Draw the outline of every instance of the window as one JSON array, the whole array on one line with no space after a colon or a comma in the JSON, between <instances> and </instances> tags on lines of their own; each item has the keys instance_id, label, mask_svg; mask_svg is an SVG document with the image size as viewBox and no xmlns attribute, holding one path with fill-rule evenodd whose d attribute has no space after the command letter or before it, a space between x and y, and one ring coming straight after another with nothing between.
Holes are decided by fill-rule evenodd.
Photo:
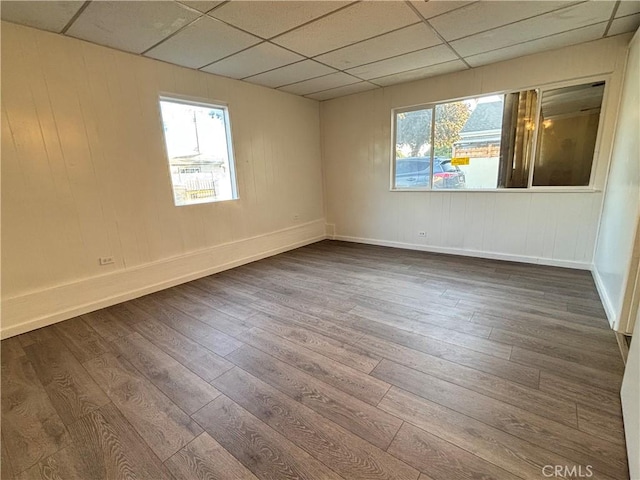
<instances>
[{"instance_id":1,"label":"window","mask_svg":"<svg viewBox=\"0 0 640 480\"><path fill-rule=\"evenodd\" d=\"M396 111L395 167L394 188L475 189L496 188L497 184L503 109L503 96L489 96L439 104L420 109L408 111ZM430 172L433 163L433 174Z\"/></svg>"},{"instance_id":2,"label":"window","mask_svg":"<svg viewBox=\"0 0 640 480\"><path fill-rule=\"evenodd\" d=\"M533 186L589 186L599 122L600 113L604 90L604 81L599 83L548 90L543 93L539 119L538 139L534 165Z\"/></svg>"},{"instance_id":3,"label":"window","mask_svg":"<svg viewBox=\"0 0 640 480\"><path fill-rule=\"evenodd\" d=\"M545 187L586 187L590 182L604 89L604 81L562 88L535 89L498 95L491 95L394 111L394 140L392 188L396 190L411 189L483 189Z\"/></svg>"},{"instance_id":4,"label":"window","mask_svg":"<svg viewBox=\"0 0 640 480\"><path fill-rule=\"evenodd\" d=\"M176 206L197 204L236 199L237 197L229 117L227 107L197 103L161 97L160 103L164 134L174 195L174 202Z\"/></svg>"}]
</instances>

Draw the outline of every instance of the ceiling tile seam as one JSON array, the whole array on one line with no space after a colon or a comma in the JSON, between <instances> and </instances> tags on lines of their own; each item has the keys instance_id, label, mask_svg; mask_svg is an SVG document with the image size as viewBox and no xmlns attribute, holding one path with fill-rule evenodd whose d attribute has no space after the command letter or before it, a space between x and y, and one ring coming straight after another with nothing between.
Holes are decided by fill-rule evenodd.
<instances>
[{"instance_id":1,"label":"ceiling tile seam","mask_svg":"<svg viewBox=\"0 0 640 480\"><path fill-rule=\"evenodd\" d=\"M308 92L309 93L299 94L295 94L304 97L309 96L307 95L312 95L334 89L349 87L349 86L356 85L363 82L352 82L354 83L350 83L342 85L336 86L338 87L325 88L321 90ZM286 92L286 90L278 90L281 91Z\"/></svg>"},{"instance_id":2,"label":"ceiling tile seam","mask_svg":"<svg viewBox=\"0 0 640 480\"><path fill-rule=\"evenodd\" d=\"M448 42L435 28L427 19L423 17L417 9L410 1L406 0L405 2L424 23L430 28L431 28L438 37L458 58L461 61L469 68L472 68L464 59Z\"/></svg>"},{"instance_id":3,"label":"ceiling tile seam","mask_svg":"<svg viewBox=\"0 0 640 480\"><path fill-rule=\"evenodd\" d=\"M294 27L290 29L277 34L267 38L266 39L271 41L289 33L296 30L335 14L344 10L352 7L362 2L359 0L352 2L337 9L310 20Z\"/></svg>"},{"instance_id":4,"label":"ceiling tile seam","mask_svg":"<svg viewBox=\"0 0 640 480\"><path fill-rule=\"evenodd\" d=\"M199 16L201 16L205 14L205 13L195 8L176 0L173 1L182 8L183 8L191 12L195 13ZM94 0L97 1L101 1L99 0ZM152 0L148 0L146 1L150 1Z\"/></svg>"},{"instance_id":5,"label":"ceiling tile seam","mask_svg":"<svg viewBox=\"0 0 640 480\"><path fill-rule=\"evenodd\" d=\"M286 87L287 87L301 83L325 77L336 74L337 73L345 73L343 72L335 71L337 72L333 72L326 74L324 74L298 81L280 85L276 87L273 88L278 89L280 89Z\"/></svg>"},{"instance_id":6,"label":"ceiling tile seam","mask_svg":"<svg viewBox=\"0 0 640 480\"><path fill-rule=\"evenodd\" d=\"M262 37L257 37L262 39L263 41L221 58L200 67L197 69L199 70L203 69L250 49L266 43L302 57L303 59L263 71L240 79L241 80L282 68L297 63L299 63L305 60L310 60L337 71L345 71L339 68L323 62L314 57L310 57L302 53L284 46L274 43L269 39L265 39ZM345 48L354 44L349 44L344 47L339 48ZM416 25L421 22L416 23L411 25ZM400 28L406 28L405 26ZM361 42L355 42L356 44ZM323 55L325 53L317 55ZM354 68L353 66L348 68ZM247 31L246 33L251 33ZM370 39L366 39L365 41Z\"/></svg>"},{"instance_id":7,"label":"ceiling tile seam","mask_svg":"<svg viewBox=\"0 0 640 480\"><path fill-rule=\"evenodd\" d=\"M203 16L207 17L211 20L222 23L223 24L234 29L258 38L267 42L268 38L259 35L255 33L232 24L224 20L212 16L207 13L204 13ZM210 10L213 11L214 9Z\"/></svg>"},{"instance_id":8,"label":"ceiling tile seam","mask_svg":"<svg viewBox=\"0 0 640 480\"><path fill-rule=\"evenodd\" d=\"M150 51L178 34L184 30L197 22L205 16L199 11L200 15L190 22L189 22L170 34L168 36L157 42L140 53L142 55L146 55Z\"/></svg>"},{"instance_id":9,"label":"ceiling tile seam","mask_svg":"<svg viewBox=\"0 0 640 480\"><path fill-rule=\"evenodd\" d=\"M71 18L59 33L62 34L66 34L66 33L80 16L88 6L91 2L88 0L82 4L78 10Z\"/></svg>"},{"instance_id":10,"label":"ceiling tile seam","mask_svg":"<svg viewBox=\"0 0 640 480\"><path fill-rule=\"evenodd\" d=\"M609 20L602 38L604 38L607 36L613 22L615 18L615 16L619 8L620 4L620 0L616 1Z\"/></svg>"},{"instance_id":11,"label":"ceiling tile seam","mask_svg":"<svg viewBox=\"0 0 640 480\"><path fill-rule=\"evenodd\" d=\"M367 66L388 60L394 59L406 55L422 51L424 51L445 45L444 43L439 44L424 48L422 48L408 52L390 56L383 59L377 60L354 66L351 66L343 71L346 73L349 73L348 70L354 69ZM426 65L417 68L422 68L430 65ZM443 61L438 63L444 63Z\"/></svg>"},{"instance_id":12,"label":"ceiling tile seam","mask_svg":"<svg viewBox=\"0 0 640 480\"><path fill-rule=\"evenodd\" d=\"M452 42L457 41L478 35L496 30L504 27L509 26L525 21L535 18L551 14L559 11L577 6L583 4L590 3L586 0L585 1L573 2L558 8L524 18L523 18L510 22L494 27L468 35L449 40Z\"/></svg>"},{"instance_id":13,"label":"ceiling tile seam","mask_svg":"<svg viewBox=\"0 0 640 480\"><path fill-rule=\"evenodd\" d=\"M478 3L482 3L480 2L482 1L478 0L476 1L472 1L468 4L457 7L439 14L428 18L424 17L428 20L431 20L451 13L471 6ZM429 2L429 0L424 0L425 4Z\"/></svg>"},{"instance_id":14,"label":"ceiling tile seam","mask_svg":"<svg viewBox=\"0 0 640 480\"><path fill-rule=\"evenodd\" d=\"M217 9L222 7L230 2L232 0L224 0L219 4L215 6L209 10L203 13L208 14Z\"/></svg>"},{"instance_id":15,"label":"ceiling tile seam","mask_svg":"<svg viewBox=\"0 0 640 480\"><path fill-rule=\"evenodd\" d=\"M185 4L183 1L179 0L175 0L175 1L183 6L192 10L195 10L202 15L207 14L212 11L217 9L228 3L229 3L230 0L226 0L203 12L196 9L195 8Z\"/></svg>"},{"instance_id":16,"label":"ceiling tile seam","mask_svg":"<svg viewBox=\"0 0 640 480\"><path fill-rule=\"evenodd\" d=\"M337 96L320 100L321 99L315 99L310 96L306 96L303 98L308 98L320 102L320 103L328 101L339 98L341 98L362 93L375 91L377 89L381 89L386 88L376 85L373 86L376 87L372 89L359 92L355 92Z\"/></svg>"},{"instance_id":17,"label":"ceiling tile seam","mask_svg":"<svg viewBox=\"0 0 640 480\"><path fill-rule=\"evenodd\" d=\"M271 40L302 27L352 6L361 2L357 1L353 2L338 9L311 20L273 36L269 37L263 37L254 32L249 31L242 28L217 17L208 14L231 1L229 0L201 15L206 16L213 20L223 23L228 26L268 42L297 54L302 55L298 52L296 52L278 44L271 42ZM310 58L305 55L304 54L305 58Z\"/></svg>"},{"instance_id":18,"label":"ceiling tile seam","mask_svg":"<svg viewBox=\"0 0 640 480\"><path fill-rule=\"evenodd\" d=\"M214 64L222 61L239 54L244 52L252 48L254 48L269 42L263 39L258 43L254 44L235 52L213 61L209 62L202 66L196 68L199 70L206 68ZM294 63L296 62L291 62Z\"/></svg>"},{"instance_id":19,"label":"ceiling tile seam","mask_svg":"<svg viewBox=\"0 0 640 480\"><path fill-rule=\"evenodd\" d=\"M459 60L451 60L442 62L424 67L419 67L392 73L393 74L384 75L367 80L373 83L377 80L388 77L404 73L406 73L418 70L425 68L433 67L457 61ZM447 73L442 74L433 75L435 76L446 75Z\"/></svg>"},{"instance_id":20,"label":"ceiling tile seam","mask_svg":"<svg viewBox=\"0 0 640 480\"><path fill-rule=\"evenodd\" d=\"M338 9L306 22L286 31L270 37L264 37L245 29L241 28L222 19L208 15L208 13L230 2L230 0L222 4L215 7L202 15L210 18L242 32L258 38L263 41L256 44L252 45L244 49L208 63L197 69L199 70L208 67L217 62L219 62L263 43L268 43L303 57L305 59L309 60L313 58L291 49L282 45L277 44L271 41L273 39L309 24L333 14L350 7L361 2L359 1L352 2ZM267 70L263 72L246 77L241 78L240 80L271 71L297 62L292 62L292 63L271 69ZM330 66L318 61L325 66Z\"/></svg>"},{"instance_id":21,"label":"ceiling tile seam","mask_svg":"<svg viewBox=\"0 0 640 480\"><path fill-rule=\"evenodd\" d=\"M345 70L323 62L317 59L317 57L373 39L422 23L420 19L414 23L397 28L393 30L354 42L346 44L334 49L319 53L313 56L309 56L303 53L273 42L273 40L285 34L303 27L321 19L327 17L361 2L362 1L356 1L338 9L279 34L271 37L262 37L250 31L241 28L215 17L209 17L231 27L262 39L264 44L266 42L300 56L307 60L311 60L338 71L343 71ZM259 43L211 62L198 68L199 70L210 66L217 62L219 62L244 51L261 44ZM241 78L241 81L252 76L270 72L279 68L299 62L292 62L292 63L271 69L245 77Z\"/></svg>"},{"instance_id":22,"label":"ceiling tile seam","mask_svg":"<svg viewBox=\"0 0 640 480\"><path fill-rule=\"evenodd\" d=\"M284 49L290 52L304 57L305 60L310 60L332 69L336 71L332 73L341 72L346 73L354 77L364 81L366 79L363 79L354 74L347 72L347 70L353 68L357 67L342 68L336 67L317 59L317 56L313 57L306 56L302 53L277 44L272 43L270 40L267 40L267 43L271 43L271 44ZM277 67L273 69L264 72L262 73L266 73L275 70L279 68L284 68L282 67ZM354 42L356 43L346 45L346 46L340 48L345 48L359 42ZM369 40L376 37L372 37L364 40L365 41ZM402 28L408 27L412 25L408 25ZM415 23L417 24L411 24L414 25L421 23L419 22ZM245 76L242 80L245 78L250 78ZM317 55L323 55L325 53ZM298 61L293 63L299 63ZM369 63L375 63L374 61ZM411 53L410 51L406 53ZM392 58L391 56L387 58Z\"/></svg>"},{"instance_id":23,"label":"ceiling tile seam","mask_svg":"<svg viewBox=\"0 0 640 480\"><path fill-rule=\"evenodd\" d=\"M255 76L270 72L308 60L312 61L334 70L335 71L330 73L337 73L339 72L348 73L344 70L325 63L316 59L312 57L309 57L301 53L283 46L272 43L269 39L262 43L268 43L272 45L283 49L289 52L303 57L303 59L284 65L266 70L262 72L250 75L249 76L240 78L239 80L245 80ZM236 54L232 54L224 58L211 63L212 64L230 57ZM352 74L349 75L353 76L361 80L365 80ZM316 76L311 78L317 78ZM324 74L319 76L326 75Z\"/></svg>"},{"instance_id":24,"label":"ceiling tile seam","mask_svg":"<svg viewBox=\"0 0 640 480\"><path fill-rule=\"evenodd\" d=\"M640 15L640 11L636 11L638 12L631 13L626 15L618 16L614 18L614 21L631 17L638 15Z\"/></svg>"},{"instance_id":25,"label":"ceiling tile seam","mask_svg":"<svg viewBox=\"0 0 640 480\"><path fill-rule=\"evenodd\" d=\"M605 21L600 21L587 25L560 32L547 35L533 39L511 44L504 47L489 50L471 55L464 56L469 59L477 56L502 50L515 46L522 45L533 42L559 35L570 32L573 32L582 29L592 27L598 25L608 23ZM557 49L563 47L555 47L550 49L532 53L534 54ZM579 42L582 43L588 43L586 42Z\"/></svg>"},{"instance_id":26,"label":"ceiling tile seam","mask_svg":"<svg viewBox=\"0 0 640 480\"><path fill-rule=\"evenodd\" d=\"M266 38L249 31L236 26L216 17L213 17L207 14L230 2L227 1L219 5L204 13L194 9L177 1L180 6L198 14L199 16L190 22L142 52L140 54L144 56L150 51L179 33L205 16L222 23L232 28L261 39L263 41L208 63L195 69L201 70L235 55L266 42L295 54L299 55L308 60L312 60L338 72L343 72L365 82L365 80L356 75L346 72L345 69L338 68L315 59L315 57L360 43L406 28L419 24L421 21L400 27L391 31L348 44L342 46L336 49L321 53L311 57L281 45L275 44L271 40L297 29L322 19L358 4L360 1L353 2L338 9L299 25L291 29L274 36ZM294 62L277 67L239 79L244 80L253 76L272 71L298 62Z\"/></svg>"},{"instance_id":27,"label":"ceiling tile seam","mask_svg":"<svg viewBox=\"0 0 640 480\"><path fill-rule=\"evenodd\" d=\"M320 93L326 92L332 90L338 89L360 84L361 83L367 83L375 87L376 88L382 88L379 86L371 83L365 80L364 81L355 83L348 84L336 87L333 87L309 93L302 95L302 96L306 97L310 95L314 95Z\"/></svg>"},{"instance_id":28,"label":"ceiling tile seam","mask_svg":"<svg viewBox=\"0 0 640 480\"><path fill-rule=\"evenodd\" d=\"M272 72L279 69L291 66L296 64L301 63L309 59L305 57L301 60L296 61L289 64L278 67L275 67L260 73L253 74L239 79L238 80L244 81L256 76L261 75ZM276 87L269 87L272 88L278 88ZM321 76L325 75L324 73L323 75L319 75ZM318 77L314 77L312 78L316 78ZM334 73L336 72L331 72Z\"/></svg>"},{"instance_id":29,"label":"ceiling tile seam","mask_svg":"<svg viewBox=\"0 0 640 480\"><path fill-rule=\"evenodd\" d=\"M262 44L267 43L283 49L289 52L303 57L303 59L273 68L238 79L240 80L246 80L252 77L277 70L306 60L310 60L337 71L332 73L342 72L366 82L366 80L352 73L347 72L348 69L356 68L370 63L374 63L410 53L425 49L423 48L388 57L371 62L354 66L350 66L347 68L340 68L323 62L317 59L317 57L360 43L392 33L396 31L423 23L419 21L416 23L404 26L394 30L362 40L345 45L336 49L321 53L313 57L307 56L300 52L296 51L284 46L273 43L270 39L256 45L251 46L238 52L234 53L203 66L198 69L200 70L238 54L244 51ZM441 44L425 48L430 48L441 45Z\"/></svg>"},{"instance_id":30,"label":"ceiling tile seam","mask_svg":"<svg viewBox=\"0 0 640 480\"><path fill-rule=\"evenodd\" d=\"M408 25L402 26L393 30L386 32L361 40L338 47L318 54L310 58L314 59L320 56L328 54L363 43L374 39L379 38L392 33L395 33L401 30L412 27L423 23L419 20L414 23Z\"/></svg>"},{"instance_id":31,"label":"ceiling tile seam","mask_svg":"<svg viewBox=\"0 0 640 480\"><path fill-rule=\"evenodd\" d=\"M176 66L183 68L192 68L180 65L167 61L145 56L138 52L128 50L124 50L123 48L112 46L108 46L102 43L97 43L96 41L78 37L75 37L71 35L53 32L49 32L57 35L61 35L69 39L71 39L97 46L110 49L119 52L140 57L146 60L152 60L159 61ZM8 22L20 26L26 26L30 28L35 28L41 30L35 27L31 27L27 25L15 23L16 22Z\"/></svg>"},{"instance_id":32,"label":"ceiling tile seam","mask_svg":"<svg viewBox=\"0 0 640 480\"><path fill-rule=\"evenodd\" d=\"M640 15L640 11L635 12L631 13L630 13L626 15L616 16L613 21L631 17L636 15ZM615 14L617 15L617 13Z\"/></svg>"}]
</instances>

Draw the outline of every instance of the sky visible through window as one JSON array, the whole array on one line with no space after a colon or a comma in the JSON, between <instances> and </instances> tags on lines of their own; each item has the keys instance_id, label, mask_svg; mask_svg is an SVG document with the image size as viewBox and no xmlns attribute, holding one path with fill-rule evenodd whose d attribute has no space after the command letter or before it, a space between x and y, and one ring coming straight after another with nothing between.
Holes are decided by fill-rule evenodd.
<instances>
[{"instance_id":1,"label":"sky visible through window","mask_svg":"<svg viewBox=\"0 0 640 480\"><path fill-rule=\"evenodd\" d=\"M172 180L175 205L185 205L234 199L233 176L227 132L228 126L226 110L212 106L195 105L171 100L160 100L164 133Z\"/></svg>"}]
</instances>

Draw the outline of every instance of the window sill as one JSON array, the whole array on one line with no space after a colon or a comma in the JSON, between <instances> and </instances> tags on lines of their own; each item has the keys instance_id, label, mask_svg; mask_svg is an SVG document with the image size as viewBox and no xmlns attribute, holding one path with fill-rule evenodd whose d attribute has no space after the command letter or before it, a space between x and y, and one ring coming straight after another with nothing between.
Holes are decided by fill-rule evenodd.
<instances>
[{"instance_id":1,"label":"window sill","mask_svg":"<svg viewBox=\"0 0 640 480\"><path fill-rule=\"evenodd\" d=\"M598 193L602 191L602 189L585 187L535 187L533 188L513 188L491 189L433 189L425 188L403 189L389 189L390 192L420 192L443 193L520 193Z\"/></svg>"}]
</instances>

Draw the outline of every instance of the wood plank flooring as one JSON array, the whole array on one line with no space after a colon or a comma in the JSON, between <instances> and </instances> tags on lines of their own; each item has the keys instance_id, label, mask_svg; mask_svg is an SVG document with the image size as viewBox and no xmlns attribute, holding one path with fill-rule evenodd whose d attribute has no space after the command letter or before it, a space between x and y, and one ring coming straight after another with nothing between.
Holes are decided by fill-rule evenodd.
<instances>
[{"instance_id":1,"label":"wood plank flooring","mask_svg":"<svg viewBox=\"0 0 640 480\"><path fill-rule=\"evenodd\" d=\"M615 336L609 327L589 272L328 241L324 241L2 341L2 479L218 479L222 480L343 479L445 480L460 479L542 479L557 464L574 473L593 471L591 478L618 480L629 478L618 391L624 369Z\"/></svg>"}]
</instances>

